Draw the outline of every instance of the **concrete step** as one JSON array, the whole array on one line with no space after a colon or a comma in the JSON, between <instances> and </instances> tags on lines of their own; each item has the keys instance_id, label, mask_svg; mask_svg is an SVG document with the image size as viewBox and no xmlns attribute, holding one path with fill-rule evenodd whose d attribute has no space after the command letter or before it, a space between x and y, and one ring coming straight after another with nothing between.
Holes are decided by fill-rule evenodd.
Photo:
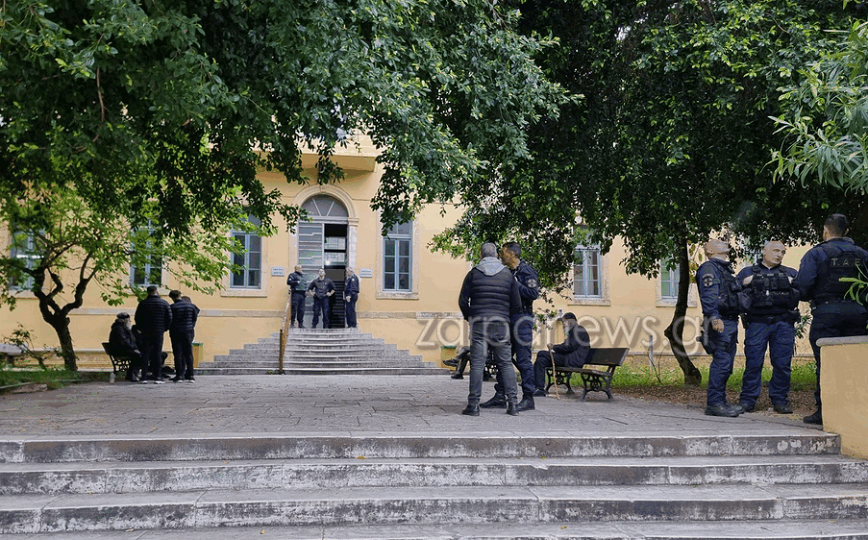
<instances>
[{"instance_id":1,"label":"concrete step","mask_svg":"<svg viewBox=\"0 0 868 540\"><path fill-rule=\"evenodd\" d=\"M751 486L668 486L492 487L378 488L247 490L196 490L184 492L161 492L157 498L141 494L96 494L0 496L0 533L28 533L81 530L173 529L199 527L433 523L515 523L591 521L682 521L705 522L719 521L868 519L868 484L831 485L816 486L796 485Z\"/></svg>"},{"instance_id":2,"label":"concrete step","mask_svg":"<svg viewBox=\"0 0 868 540\"><path fill-rule=\"evenodd\" d=\"M294 357L332 359L354 358L363 359L368 359L373 357L420 358L419 356L412 356L405 352L395 350L371 351L359 351L350 349L343 351L322 351L316 352L304 351L305 352L287 351L283 358ZM279 351L263 351L261 352L249 351L232 352L231 350L229 355L220 355L238 361L251 360L275 360L279 359Z\"/></svg>"},{"instance_id":3,"label":"concrete step","mask_svg":"<svg viewBox=\"0 0 868 540\"><path fill-rule=\"evenodd\" d=\"M313 368L284 369L284 375L361 375L365 376L390 375L397 375L401 376L410 375L427 375L442 376L450 371L445 369L421 366L415 367L387 367L365 368L329 368L325 367ZM276 373L278 368L276 364L273 368L231 367L221 368L202 365L196 370L196 375L218 376L223 375L235 376L248 375L267 375Z\"/></svg>"},{"instance_id":4,"label":"concrete step","mask_svg":"<svg viewBox=\"0 0 868 540\"><path fill-rule=\"evenodd\" d=\"M384 359L375 361L342 361L338 359L325 361L324 360L289 358L284 361L284 369L335 369L368 368L390 369L395 368L416 368L425 367L418 362L411 360L399 358ZM214 363L213 368L223 369L228 368L253 368L276 369L279 365L277 361L252 361L244 362L223 361ZM426 367L434 368L433 364Z\"/></svg>"},{"instance_id":5,"label":"concrete step","mask_svg":"<svg viewBox=\"0 0 868 540\"><path fill-rule=\"evenodd\" d=\"M286 344L286 349L291 350L347 350L351 349L368 350L398 350L396 345L382 342L378 343L368 341L350 342L346 340L337 340L330 343L297 342L293 341ZM243 349L232 349L236 351L279 351L279 343L255 343L253 344L245 344Z\"/></svg>"},{"instance_id":6,"label":"concrete step","mask_svg":"<svg viewBox=\"0 0 868 540\"><path fill-rule=\"evenodd\" d=\"M436 436L428 434L384 435L327 435L313 434L258 436L165 437L45 438L0 441L0 463L55 463L226 460L247 459L326 459L527 458L543 467L549 458L618 458L764 456L837 456L840 452L840 438L836 435L822 432L781 435L590 436L560 435L544 436L520 436L513 433L481 432L472 435L446 432Z\"/></svg>"},{"instance_id":7,"label":"concrete step","mask_svg":"<svg viewBox=\"0 0 868 540\"><path fill-rule=\"evenodd\" d=\"M253 538L291 540L473 540L721 540L805 540L812 539L835 540L867 540L868 536L864 520L765 520L734 523L722 522L633 522L621 521L593 522L589 521L467 524L442 523L418 525L345 525L228 527L212 528L202 527L172 530L98 531L34 534L18 537L28 540L142 540L177 538L188 540L233 540Z\"/></svg>"},{"instance_id":8,"label":"concrete step","mask_svg":"<svg viewBox=\"0 0 868 540\"><path fill-rule=\"evenodd\" d=\"M27 463L5 464L0 472L0 495L75 493L135 493L213 489L341 489L349 487L375 487L518 486L697 485L868 484L868 462L833 456L783 456L743 457L670 458L600 458L531 460L524 458L334 459L326 461L307 459L277 460L223 460L78 463Z\"/></svg>"}]
</instances>

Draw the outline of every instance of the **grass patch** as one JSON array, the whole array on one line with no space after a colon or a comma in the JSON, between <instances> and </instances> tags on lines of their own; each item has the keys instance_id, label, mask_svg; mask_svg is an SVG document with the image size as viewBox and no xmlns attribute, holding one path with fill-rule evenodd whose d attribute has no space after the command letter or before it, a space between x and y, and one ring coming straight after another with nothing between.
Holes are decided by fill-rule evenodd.
<instances>
[{"instance_id":1,"label":"grass patch","mask_svg":"<svg viewBox=\"0 0 868 540\"><path fill-rule=\"evenodd\" d=\"M631 358L616 370L611 384L611 388L664 387L670 386L677 387L683 386L684 377L682 371L674 361L659 364L657 369L652 369L644 359L635 359ZM791 390L813 390L816 384L816 379L813 360L807 360L800 358L795 358L792 365L791 382ZM736 357L736 365L726 387L731 390L740 390L744 371L743 365L744 357ZM702 389L707 387L709 367L708 362L701 358L694 359L694 363L702 374ZM765 384L771 379L772 370L767 359L763 369L762 379ZM573 374L570 382L573 387L582 387L582 382L579 374Z\"/></svg>"},{"instance_id":2,"label":"grass patch","mask_svg":"<svg viewBox=\"0 0 868 540\"><path fill-rule=\"evenodd\" d=\"M56 389L71 384L96 380L108 380L108 374L102 373L84 373L68 370L62 367L53 367L49 366L44 369L38 368L8 368L0 369L0 393L30 383L46 384L49 389Z\"/></svg>"}]
</instances>

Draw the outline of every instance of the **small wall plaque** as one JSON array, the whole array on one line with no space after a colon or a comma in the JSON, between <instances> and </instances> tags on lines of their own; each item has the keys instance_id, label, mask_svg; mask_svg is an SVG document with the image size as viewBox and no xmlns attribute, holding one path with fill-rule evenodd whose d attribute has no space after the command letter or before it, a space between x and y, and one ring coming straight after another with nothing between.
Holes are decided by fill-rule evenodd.
<instances>
[{"instance_id":1,"label":"small wall plaque","mask_svg":"<svg viewBox=\"0 0 868 540\"><path fill-rule=\"evenodd\" d=\"M285 274L285 267L279 266L274 266L276 267L271 267L271 276L284 276Z\"/></svg>"},{"instance_id":2,"label":"small wall plaque","mask_svg":"<svg viewBox=\"0 0 868 540\"><path fill-rule=\"evenodd\" d=\"M373 269L369 268L360 268L358 273L359 277L364 278L372 278L373 276Z\"/></svg>"}]
</instances>

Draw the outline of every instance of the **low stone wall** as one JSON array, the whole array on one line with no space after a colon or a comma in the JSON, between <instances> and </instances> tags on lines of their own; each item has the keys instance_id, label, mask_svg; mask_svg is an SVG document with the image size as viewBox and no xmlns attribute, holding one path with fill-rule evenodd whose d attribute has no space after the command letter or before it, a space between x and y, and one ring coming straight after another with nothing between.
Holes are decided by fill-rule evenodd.
<instances>
[{"instance_id":1,"label":"low stone wall","mask_svg":"<svg viewBox=\"0 0 868 540\"><path fill-rule=\"evenodd\" d=\"M848 337L844 338L827 338L818 340L821 350L821 395L823 410L824 430L841 435L842 452L847 455L868 459L868 337Z\"/></svg>"}]
</instances>

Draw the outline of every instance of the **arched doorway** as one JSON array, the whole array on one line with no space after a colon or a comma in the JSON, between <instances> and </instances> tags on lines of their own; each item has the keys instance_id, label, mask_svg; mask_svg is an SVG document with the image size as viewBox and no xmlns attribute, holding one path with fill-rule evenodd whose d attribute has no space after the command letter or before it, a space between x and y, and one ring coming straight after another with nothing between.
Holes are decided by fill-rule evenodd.
<instances>
[{"instance_id":1,"label":"arched doorway","mask_svg":"<svg viewBox=\"0 0 868 540\"><path fill-rule=\"evenodd\" d=\"M309 221L299 222L297 227L298 249L298 260L308 281L315 279L319 269L324 268L327 276L335 283L336 292L331 298L331 327L336 328L344 328L344 313L343 290L346 268L349 260L348 223L349 214L345 206L337 199L328 195L319 194L305 200L301 207L307 211ZM313 309L312 301L307 301L305 324L309 326L312 322Z\"/></svg>"}]
</instances>

